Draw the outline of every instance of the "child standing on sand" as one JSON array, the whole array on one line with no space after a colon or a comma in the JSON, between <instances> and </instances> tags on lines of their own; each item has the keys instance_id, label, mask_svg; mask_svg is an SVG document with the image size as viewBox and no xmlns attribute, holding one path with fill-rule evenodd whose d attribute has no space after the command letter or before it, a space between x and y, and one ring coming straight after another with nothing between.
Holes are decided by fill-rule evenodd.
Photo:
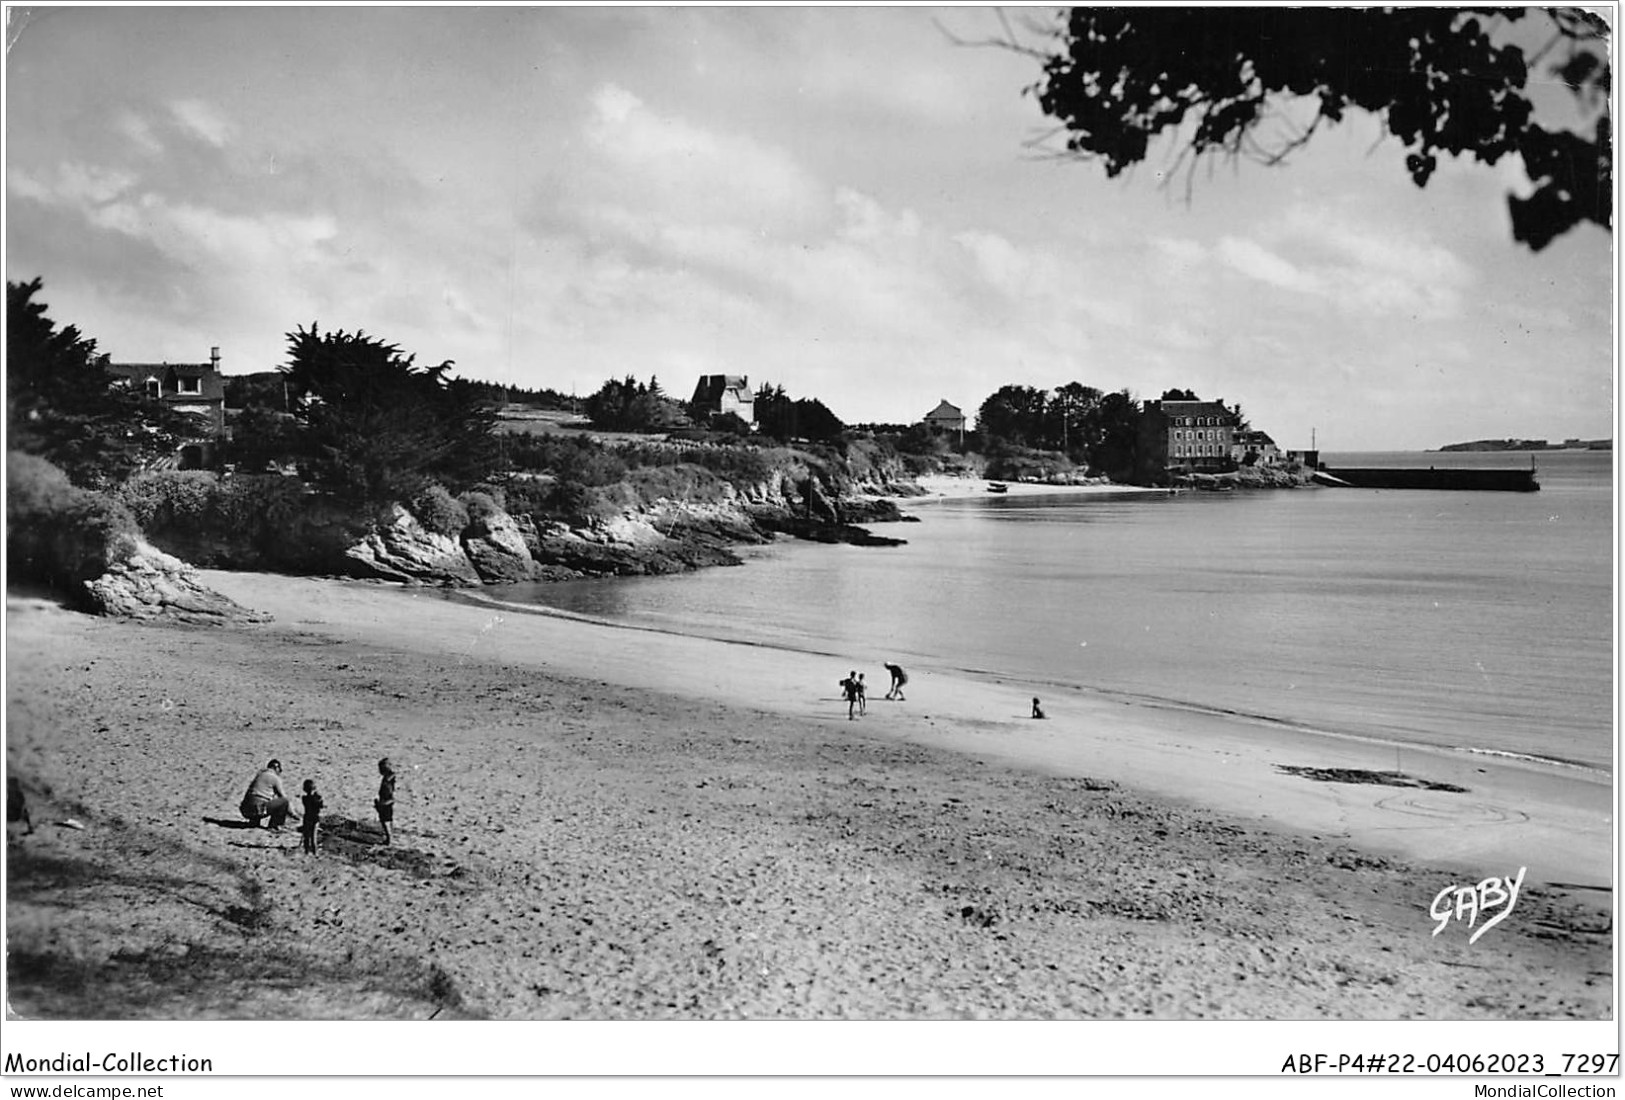
<instances>
[{"instance_id":1,"label":"child standing on sand","mask_svg":"<svg viewBox=\"0 0 1625 1100\"><path fill-rule=\"evenodd\" d=\"M392 841L391 826L393 819L396 775L388 757L380 759L378 766L381 779L375 806L384 836L383 843L387 845Z\"/></svg>"},{"instance_id":2,"label":"child standing on sand","mask_svg":"<svg viewBox=\"0 0 1625 1100\"><path fill-rule=\"evenodd\" d=\"M303 816L301 824L302 844L302 851L309 854L317 854L317 831L319 815L323 807L323 800L318 791L314 779L306 779L303 784L303 793L302 798Z\"/></svg>"},{"instance_id":3,"label":"child standing on sand","mask_svg":"<svg viewBox=\"0 0 1625 1100\"><path fill-rule=\"evenodd\" d=\"M858 707L859 689L856 670L852 670L847 678L843 679L839 685L848 704L848 716L849 720L855 719Z\"/></svg>"}]
</instances>

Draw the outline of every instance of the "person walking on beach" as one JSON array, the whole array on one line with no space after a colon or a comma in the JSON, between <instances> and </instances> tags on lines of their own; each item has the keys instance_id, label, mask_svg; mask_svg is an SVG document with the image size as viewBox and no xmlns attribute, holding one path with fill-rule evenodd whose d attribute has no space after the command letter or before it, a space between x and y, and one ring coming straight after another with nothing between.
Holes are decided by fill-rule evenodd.
<instances>
[{"instance_id":1,"label":"person walking on beach","mask_svg":"<svg viewBox=\"0 0 1625 1100\"><path fill-rule=\"evenodd\" d=\"M282 765L279 760L273 759L253 778L240 806L240 814L257 828L264 819L267 829L274 830L280 829L290 815L291 804L283 789L281 782Z\"/></svg>"},{"instance_id":2,"label":"person walking on beach","mask_svg":"<svg viewBox=\"0 0 1625 1100\"><path fill-rule=\"evenodd\" d=\"M860 716L866 714L866 686L864 682L864 673L858 673L856 683L857 700Z\"/></svg>"},{"instance_id":3,"label":"person walking on beach","mask_svg":"<svg viewBox=\"0 0 1625 1100\"><path fill-rule=\"evenodd\" d=\"M891 681L890 688L885 698L889 700L895 699L901 701L905 699L902 689L908 681L908 677L904 669L899 665L892 663L885 663L884 666L890 675Z\"/></svg>"},{"instance_id":4,"label":"person walking on beach","mask_svg":"<svg viewBox=\"0 0 1625 1100\"><path fill-rule=\"evenodd\" d=\"M323 807L323 800L313 779L306 779L303 784L303 793L301 798L303 813L301 825L302 851L309 854L317 854L317 830L320 813Z\"/></svg>"},{"instance_id":5,"label":"person walking on beach","mask_svg":"<svg viewBox=\"0 0 1625 1100\"><path fill-rule=\"evenodd\" d=\"M392 841L392 826L394 808L396 775L390 760L386 757L377 762L381 779L375 807L383 832L383 843L388 846Z\"/></svg>"},{"instance_id":6,"label":"person walking on beach","mask_svg":"<svg viewBox=\"0 0 1625 1100\"><path fill-rule=\"evenodd\" d=\"M859 695L859 685L856 670L852 670L847 678L843 679L839 685L848 704L848 720L854 720L857 715L857 711Z\"/></svg>"}]
</instances>

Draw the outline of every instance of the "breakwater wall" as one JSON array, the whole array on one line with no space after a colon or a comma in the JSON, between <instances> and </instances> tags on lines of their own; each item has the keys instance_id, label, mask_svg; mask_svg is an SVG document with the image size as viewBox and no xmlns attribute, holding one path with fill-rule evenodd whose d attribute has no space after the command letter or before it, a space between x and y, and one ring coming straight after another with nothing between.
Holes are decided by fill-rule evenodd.
<instances>
[{"instance_id":1,"label":"breakwater wall","mask_svg":"<svg viewBox=\"0 0 1625 1100\"><path fill-rule=\"evenodd\" d=\"M1527 492L1538 491L1539 485L1533 469L1474 469L1430 468L1350 468L1322 469L1323 483L1361 488L1510 491Z\"/></svg>"}]
</instances>

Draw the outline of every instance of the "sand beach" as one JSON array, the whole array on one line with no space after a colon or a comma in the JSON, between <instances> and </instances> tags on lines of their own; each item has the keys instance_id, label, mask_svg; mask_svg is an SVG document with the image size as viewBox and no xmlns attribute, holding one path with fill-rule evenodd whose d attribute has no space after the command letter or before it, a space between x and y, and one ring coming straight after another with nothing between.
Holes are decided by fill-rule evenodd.
<instances>
[{"instance_id":1,"label":"sand beach","mask_svg":"<svg viewBox=\"0 0 1625 1100\"><path fill-rule=\"evenodd\" d=\"M1392 752L1359 742L1307 744L1221 716L1055 697L1038 723L1017 686L929 675L911 681L906 703L883 700L882 655L823 656L606 626L502 604L499 588L452 600L435 591L335 580L205 571L206 583L274 621L217 630L96 620L17 591L7 599L7 765L30 789L36 833L7 832L9 1010L22 1019L732 1019L1599 1020L1612 1016L1612 787L1557 771L1406 753L1405 774L1434 788L1316 780L1302 769L1393 769ZM275 755L292 789L314 777L327 800L322 854L302 856L298 833L243 829L234 810L250 777ZM1527 870L1512 910L1473 944L1465 912L1436 935L1430 908L1442 889ZM371 808L379 756L400 769L395 845L379 846ZM836 682L851 667L871 669L868 714L849 721Z\"/></svg>"}]
</instances>

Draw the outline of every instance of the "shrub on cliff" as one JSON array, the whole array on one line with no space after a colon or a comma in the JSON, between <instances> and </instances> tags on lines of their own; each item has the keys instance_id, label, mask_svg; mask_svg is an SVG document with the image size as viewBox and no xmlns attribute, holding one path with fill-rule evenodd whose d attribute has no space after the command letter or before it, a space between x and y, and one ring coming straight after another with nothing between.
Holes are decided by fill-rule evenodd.
<instances>
[{"instance_id":1,"label":"shrub on cliff","mask_svg":"<svg viewBox=\"0 0 1625 1100\"><path fill-rule=\"evenodd\" d=\"M1068 477L1077 474L1077 468L1063 453L1039 450L1006 443L998 445L988 457L986 477L1012 481L1045 481L1057 476Z\"/></svg>"},{"instance_id":2,"label":"shrub on cliff","mask_svg":"<svg viewBox=\"0 0 1625 1100\"><path fill-rule=\"evenodd\" d=\"M627 477L639 504L650 504L661 499L696 504L716 503L726 498L723 479L702 466L684 463L657 467L645 467L634 469Z\"/></svg>"},{"instance_id":3,"label":"shrub on cliff","mask_svg":"<svg viewBox=\"0 0 1625 1100\"><path fill-rule=\"evenodd\" d=\"M505 509L512 515L551 516L551 506L555 493L555 483L551 477L516 477L509 480L504 487Z\"/></svg>"},{"instance_id":4,"label":"shrub on cliff","mask_svg":"<svg viewBox=\"0 0 1625 1100\"><path fill-rule=\"evenodd\" d=\"M585 436L538 436L508 436L504 440L508 461L515 471L549 473L559 481L591 486L610 484L624 478L629 464L596 440ZM635 448L629 454L639 453Z\"/></svg>"},{"instance_id":5,"label":"shrub on cliff","mask_svg":"<svg viewBox=\"0 0 1625 1100\"><path fill-rule=\"evenodd\" d=\"M460 502L466 510L469 522L474 523L483 521L504 511L502 504L490 492L481 490L472 490L461 495Z\"/></svg>"},{"instance_id":6,"label":"shrub on cliff","mask_svg":"<svg viewBox=\"0 0 1625 1100\"><path fill-rule=\"evenodd\" d=\"M299 480L275 475L239 475L225 479L206 471L159 471L136 477L120 488L117 497L130 511L154 545L198 565L253 568L287 565L318 566L321 557L304 530L313 507L326 504L306 492ZM325 516L322 522L331 525L334 518Z\"/></svg>"},{"instance_id":7,"label":"shrub on cliff","mask_svg":"<svg viewBox=\"0 0 1625 1100\"><path fill-rule=\"evenodd\" d=\"M128 510L107 495L73 485L66 473L43 458L15 451L7 455L7 561L12 577L39 581L70 590L105 573L109 565L128 552L142 536L139 526Z\"/></svg>"},{"instance_id":8,"label":"shrub on cliff","mask_svg":"<svg viewBox=\"0 0 1625 1100\"><path fill-rule=\"evenodd\" d=\"M438 483L430 483L409 503L409 510L424 528L432 533L454 537L460 534L468 525L470 520L469 509Z\"/></svg>"},{"instance_id":9,"label":"shrub on cliff","mask_svg":"<svg viewBox=\"0 0 1625 1100\"><path fill-rule=\"evenodd\" d=\"M144 530L155 531L180 528L194 534L205 530L215 518L213 514L218 483L217 475L206 471L157 471L136 476L119 488L117 496Z\"/></svg>"},{"instance_id":10,"label":"shrub on cliff","mask_svg":"<svg viewBox=\"0 0 1625 1100\"><path fill-rule=\"evenodd\" d=\"M752 426L735 413L730 411L711 415L706 422L707 431L718 436L740 439L748 439L752 433Z\"/></svg>"}]
</instances>

